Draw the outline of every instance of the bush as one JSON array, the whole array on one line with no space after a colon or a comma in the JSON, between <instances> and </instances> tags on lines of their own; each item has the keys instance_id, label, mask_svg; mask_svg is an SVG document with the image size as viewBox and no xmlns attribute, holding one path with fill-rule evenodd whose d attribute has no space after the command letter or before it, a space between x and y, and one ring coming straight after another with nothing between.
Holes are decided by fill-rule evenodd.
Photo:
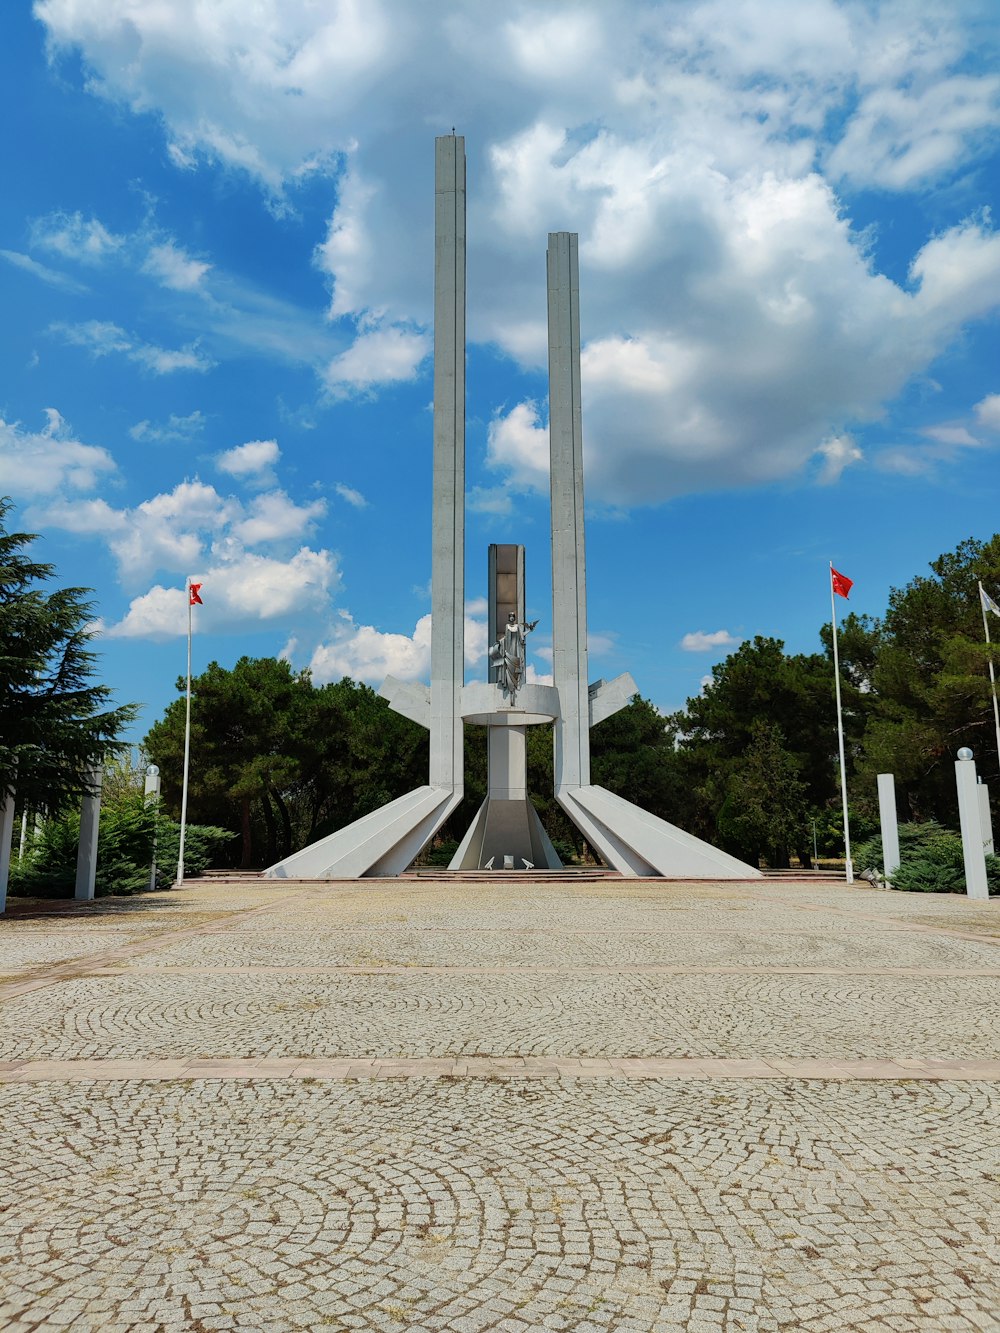
<instances>
[{"instance_id":1,"label":"bush","mask_svg":"<svg viewBox=\"0 0 1000 1333\"><path fill-rule=\"evenodd\" d=\"M899 825L900 865L889 883L892 888L911 892L966 893L966 886L961 836L932 820L925 823L907 823ZM881 877L884 873L881 839L870 839L858 845L853 856L857 871L875 870ZM1000 857L987 855L986 862L989 893L1000 894Z\"/></svg>"},{"instance_id":2,"label":"bush","mask_svg":"<svg viewBox=\"0 0 1000 1333\"><path fill-rule=\"evenodd\" d=\"M155 833L157 861L156 888L163 888L173 883L178 859L179 825L157 814L138 792L126 792L102 803L95 888L95 896L132 894L148 890ZM74 811L49 819L28 846L24 857L11 863L9 890L12 896L54 898L73 896L75 886L81 815ZM230 831L206 826L188 825L185 840L185 875L196 876L206 869L218 848L231 840Z\"/></svg>"}]
</instances>

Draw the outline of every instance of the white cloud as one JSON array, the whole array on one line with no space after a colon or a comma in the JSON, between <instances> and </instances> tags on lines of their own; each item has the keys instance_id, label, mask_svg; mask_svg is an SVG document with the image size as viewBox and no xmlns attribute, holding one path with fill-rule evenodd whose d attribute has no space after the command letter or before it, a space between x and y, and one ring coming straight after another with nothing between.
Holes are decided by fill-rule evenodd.
<instances>
[{"instance_id":1,"label":"white cloud","mask_svg":"<svg viewBox=\"0 0 1000 1333\"><path fill-rule=\"evenodd\" d=\"M309 667L317 684L338 680L345 676L379 685L389 674L401 680L428 680L430 675L431 615L427 613L418 620L412 635L381 631L370 625L357 625L349 613L344 610L330 640L315 649ZM472 667L480 665L485 656L487 645L487 625L481 617L486 608L480 602L472 602L466 608L464 627L466 665Z\"/></svg>"},{"instance_id":2,"label":"white cloud","mask_svg":"<svg viewBox=\"0 0 1000 1333\"><path fill-rule=\"evenodd\" d=\"M203 606L196 610L199 629L209 633L225 630L245 630L307 612L322 613L329 608L330 599L341 579L334 554L303 547L286 561L243 551L186 571L202 584ZM183 587L156 586L133 600L121 621L106 628L105 633L111 637L161 640L187 634L187 598Z\"/></svg>"},{"instance_id":3,"label":"white cloud","mask_svg":"<svg viewBox=\"0 0 1000 1333\"><path fill-rule=\"evenodd\" d=\"M844 470L849 466L863 459L863 453L850 435L838 435L826 440L817 448L816 453L824 460L818 479L820 483L826 485L834 483L839 480Z\"/></svg>"},{"instance_id":4,"label":"white cloud","mask_svg":"<svg viewBox=\"0 0 1000 1333\"><path fill-rule=\"evenodd\" d=\"M261 309L247 319L239 302L221 300L206 313L206 327L219 339L310 361L334 398L414 378L430 346L430 134L461 113L470 153L470 333L535 371L544 368L545 340L540 271L545 232L561 227L579 231L583 285L585 434L590 495L613 505L655 503L683 491L754 484L795 474L820 451L822 478L850 459L829 454L828 443L873 418L976 320L1000 306L1000 241L984 216L958 226L941 203L941 233L917 248L908 282L893 281L878 269L877 245L855 231L833 183L844 180L883 190L926 188L979 164L996 127L1000 81L984 53L975 5L734 0L475 8L450 0L418 10L401 0L261 1L251 7L180 0L148 7L129 0L39 0L36 9L55 51L79 51L95 92L160 119L179 167L210 159L251 175L274 201L315 170L336 173L339 194L315 262L331 282L331 315L359 321L349 348L284 311ZM544 487L546 449L540 409L527 401L506 406L491 430L490 456L514 489Z\"/></svg>"},{"instance_id":5,"label":"white cloud","mask_svg":"<svg viewBox=\"0 0 1000 1333\"><path fill-rule=\"evenodd\" d=\"M87 348L96 359L115 353L123 355L157 375L168 374L178 370L190 370L203 373L213 368L216 363L200 351L196 342L182 349L166 349L140 340L112 322L92 320L76 324L57 322L51 326L51 331L61 334L68 343Z\"/></svg>"},{"instance_id":6,"label":"white cloud","mask_svg":"<svg viewBox=\"0 0 1000 1333\"><path fill-rule=\"evenodd\" d=\"M143 271L154 277L167 287L179 291L193 291L201 284L202 280L212 267L210 263L194 259L172 240L152 246L143 265Z\"/></svg>"},{"instance_id":7,"label":"white cloud","mask_svg":"<svg viewBox=\"0 0 1000 1333\"><path fill-rule=\"evenodd\" d=\"M325 500L297 506L281 489L258 495L245 507L238 499L221 495L215 488L196 479L183 481L171 490L154 496L133 508L115 509L101 498L86 502L57 499L33 511L33 521L104 539L118 564L121 577L133 584L161 569L184 575L213 558L231 563L243 560L246 546L264 546L301 540L325 511Z\"/></svg>"},{"instance_id":8,"label":"white cloud","mask_svg":"<svg viewBox=\"0 0 1000 1333\"><path fill-rule=\"evenodd\" d=\"M489 424L487 445L487 462L491 467L504 469L508 474L511 484L518 489L544 491L549 483L549 436L547 427L540 424L538 404L532 400L516 404L507 414L498 414Z\"/></svg>"},{"instance_id":9,"label":"white cloud","mask_svg":"<svg viewBox=\"0 0 1000 1333\"><path fill-rule=\"evenodd\" d=\"M369 503L363 494L357 490L339 481L335 486L336 493L349 504L358 509L367 507Z\"/></svg>"},{"instance_id":10,"label":"white cloud","mask_svg":"<svg viewBox=\"0 0 1000 1333\"><path fill-rule=\"evenodd\" d=\"M72 438L68 425L54 408L47 408L47 425L39 432L28 431L19 422L7 423L0 419L0 491L20 500L46 496L67 490L76 492L93 490L101 478L116 471L115 459L103 448L85 444Z\"/></svg>"},{"instance_id":11,"label":"white cloud","mask_svg":"<svg viewBox=\"0 0 1000 1333\"><path fill-rule=\"evenodd\" d=\"M707 632L702 630L686 633L680 642L681 649L686 652L703 652L710 651L720 648L728 648L737 646L742 640L734 636L727 630L721 629L713 632Z\"/></svg>"},{"instance_id":12,"label":"white cloud","mask_svg":"<svg viewBox=\"0 0 1000 1333\"><path fill-rule=\"evenodd\" d=\"M259 440L247 442L231 448L216 456L216 467L221 471L238 478L246 478L270 471L279 460L281 452L276 440Z\"/></svg>"},{"instance_id":13,"label":"white cloud","mask_svg":"<svg viewBox=\"0 0 1000 1333\"><path fill-rule=\"evenodd\" d=\"M54 287L78 294L86 293L88 288L70 277L39 262L27 255L5 249L0 249L0 256L12 265L25 271Z\"/></svg>"},{"instance_id":14,"label":"white cloud","mask_svg":"<svg viewBox=\"0 0 1000 1333\"><path fill-rule=\"evenodd\" d=\"M430 353L430 340L424 332L393 326L360 332L352 345L333 359L327 367L324 378L328 390L335 397L351 391L364 391L377 385L414 380L421 364Z\"/></svg>"},{"instance_id":15,"label":"white cloud","mask_svg":"<svg viewBox=\"0 0 1000 1333\"><path fill-rule=\"evenodd\" d=\"M278 490L254 497L250 504L247 517L234 525L232 531L239 540L249 545L273 542L304 535L326 511L326 501L321 499L302 506L296 505L284 491Z\"/></svg>"},{"instance_id":16,"label":"white cloud","mask_svg":"<svg viewBox=\"0 0 1000 1333\"><path fill-rule=\"evenodd\" d=\"M992 431L1000 431L1000 394L993 394L987 396L975 405L974 411L977 422L985 429Z\"/></svg>"},{"instance_id":17,"label":"white cloud","mask_svg":"<svg viewBox=\"0 0 1000 1333\"><path fill-rule=\"evenodd\" d=\"M112 233L96 218L85 219L78 211L72 214L57 212L35 221L31 230L31 239L34 246L54 252L69 260L96 266L119 252L125 243L125 238Z\"/></svg>"},{"instance_id":18,"label":"white cloud","mask_svg":"<svg viewBox=\"0 0 1000 1333\"><path fill-rule=\"evenodd\" d=\"M189 441L202 431L207 421L201 410L196 410L184 416L171 414L165 423L155 423L146 418L129 428L129 434L135 441L157 443Z\"/></svg>"}]
</instances>

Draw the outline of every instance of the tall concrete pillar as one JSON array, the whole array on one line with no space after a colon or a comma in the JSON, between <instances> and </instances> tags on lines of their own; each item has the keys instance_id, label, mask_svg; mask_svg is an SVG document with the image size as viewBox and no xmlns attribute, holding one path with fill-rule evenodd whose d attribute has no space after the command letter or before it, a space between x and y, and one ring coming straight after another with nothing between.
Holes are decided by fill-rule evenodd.
<instances>
[{"instance_id":1,"label":"tall concrete pillar","mask_svg":"<svg viewBox=\"0 0 1000 1333\"><path fill-rule=\"evenodd\" d=\"M464 619L465 377L466 253L466 170L464 137L451 135L436 139L435 177L434 408L433 449L432 616L430 711L430 784L460 790L463 785L463 726L461 716L461 693L464 682Z\"/></svg>"},{"instance_id":2,"label":"tall concrete pillar","mask_svg":"<svg viewBox=\"0 0 1000 1333\"><path fill-rule=\"evenodd\" d=\"M970 898L988 899L989 895L986 871L979 798L977 790L976 771L971 748L964 747L959 750L955 769L967 894Z\"/></svg>"},{"instance_id":3,"label":"tall concrete pillar","mask_svg":"<svg viewBox=\"0 0 1000 1333\"><path fill-rule=\"evenodd\" d=\"M15 793L11 791L4 796L0 810L0 913L5 911L9 879L15 806Z\"/></svg>"},{"instance_id":4,"label":"tall concrete pillar","mask_svg":"<svg viewBox=\"0 0 1000 1333\"><path fill-rule=\"evenodd\" d=\"M94 765L88 776L88 792L83 796L75 889L75 899L87 901L94 899L97 860L103 767Z\"/></svg>"},{"instance_id":5,"label":"tall concrete pillar","mask_svg":"<svg viewBox=\"0 0 1000 1333\"><path fill-rule=\"evenodd\" d=\"M878 774L877 785L883 855L883 869L885 877L889 879L900 866L900 859L897 812L893 774Z\"/></svg>"},{"instance_id":6,"label":"tall concrete pillar","mask_svg":"<svg viewBox=\"0 0 1000 1333\"><path fill-rule=\"evenodd\" d=\"M995 852L993 829L988 785L983 783L980 778L978 785L978 793L980 805L981 828L985 854L994 856Z\"/></svg>"},{"instance_id":7,"label":"tall concrete pillar","mask_svg":"<svg viewBox=\"0 0 1000 1333\"><path fill-rule=\"evenodd\" d=\"M587 786L590 782L589 713L583 466L582 413L581 405L578 240L576 233L550 233L547 256L548 304L550 459L553 621L553 680L559 696L560 715L555 724L554 749L554 782L557 795L562 788Z\"/></svg>"}]
</instances>

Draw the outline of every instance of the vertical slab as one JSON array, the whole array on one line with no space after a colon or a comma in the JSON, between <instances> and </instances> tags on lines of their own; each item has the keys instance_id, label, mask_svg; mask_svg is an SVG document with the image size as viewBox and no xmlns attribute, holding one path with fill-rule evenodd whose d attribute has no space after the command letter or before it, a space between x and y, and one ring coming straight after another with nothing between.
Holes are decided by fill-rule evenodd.
<instances>
[{"instance_id":1,"label":"vertical slab","mask_svg":"<svg viewBox=\"0 0 1000 1333\"><path fill-rule=\"evenodd\" d=\"M560 715L554 726L554 784L557 795L562 788L590 785L590 768L582 418L580 382L580 344L578 239L575 233L564 232L549 234L547 257L549 368L550 468L553 590L553 678L559 694Z\"/></svg>"},{"instance_id":2,"label":"vertical slab","mask_svg":"<svg viewBox=\"0 0 1000 1333\"><path fill-rule=\"evenodd\" d=\"M0 811L0 913L5 911L9 880L15 807L15 793L11 791L4 796Z\"/></svg>"},{"instance_id":3,"label":"vertical slab","mask_svg":"<svg viewBox=\"0 0 1000 1333\"><path fill-rule=\"evenodd\" d=\"M978 791L980 806L981 828L985 854L994 856L995 852L993 829L988 785L979 780Z\"/></svg>"},{"instance_id":4,"label":"vertical slab","mask_svg":"<svg viewBox=\"0 0 1000 1333\"><path fill-rule=\"evenodd\" d=\"M971 898L987 900L989 896L981 822L981 814L977 786L975 765L970 750L966 750L955 764L956 779L967 894Z\"/></svg>"},{"instance_id":5,"label":"vertical slab","mask_svg":"<svg viewBox=\"0 0 1000 1333\"><path fill-rule=\"evenodd\" d=\"M75 900L89 901L94 899L98 845L103 767L97 766L91 770L88 779L89 789L83 798L81 814L80 836L75 887Z\"/></svg>"},{"instance_id":6,"label":"vertical slab","mask_svg":"<svg viewBox=\"0 0 1000 1333\"><path fill-rule=\"evenodd\" d=\"M430 785L459 790L463 784L463 726L461 718L461 692L464 681L464 581L466 229L466 166L464 137L451 135L435 139L435 244L433 488Z\"/></svg>"},{"instance_id":7,"label":"vertical slab","mask_svg":"<svg viewBox=\"0 0 1000 1333\"><path fill-rule=\"evenodd\" d=\"M877 786L883 855L883 870L886 877L890 878L900 865L900 858L896 800L893 774L877 774Z\"/></svg>"}]
</instances>

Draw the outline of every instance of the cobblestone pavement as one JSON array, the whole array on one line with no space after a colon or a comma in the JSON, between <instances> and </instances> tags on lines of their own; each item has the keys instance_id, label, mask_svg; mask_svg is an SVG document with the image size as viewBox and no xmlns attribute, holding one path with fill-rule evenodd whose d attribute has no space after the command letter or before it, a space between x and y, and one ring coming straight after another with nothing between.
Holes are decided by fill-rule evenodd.
<instances>
[{"instance_id":1,"label":"cobblestone pavement","mask_svg":"<svg viewBox=\"0 0 1000 1333\"><path fill-rule=\"evenodd\" d=\"M998 1002L1000 998L1000 905L796 883L535 885L520 878L509 885L386 882L372 886L200 885L53 917L0 921L0 1105L7 1149L0 1157L0 1328L135 1333L230 1330L622 1330L629 1333L807 1330L1000 1330L1000 1198Z\"/></svg>"}]
</instances>

